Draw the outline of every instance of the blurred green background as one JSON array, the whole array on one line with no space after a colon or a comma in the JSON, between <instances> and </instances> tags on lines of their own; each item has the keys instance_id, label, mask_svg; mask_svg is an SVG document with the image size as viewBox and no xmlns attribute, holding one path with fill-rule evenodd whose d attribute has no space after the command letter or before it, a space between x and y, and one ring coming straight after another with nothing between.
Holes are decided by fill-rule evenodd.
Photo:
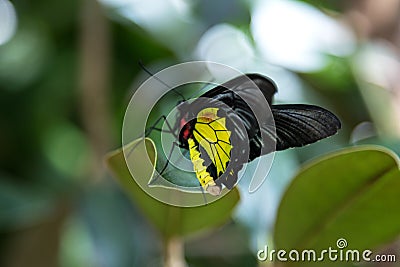
<instances>
[{"instance_id":1,"label":"blurred green background","mask_svg":"<svg viewBox=\"0 0 400 267\"><path fill-rule=\"evenodd\" d=\"M359 213L343 213L343 224L332 222L331 229L339 229L343 235L336 238L351 236L361 224L368 232L355 233L352 241L361 247L371 245L371 249L399 255L400 214L398 209L399 193L397 165L392 157L368 150L332 160L310 172L301 168L304 163L336 150L362 144L378 144L400 154L400 38L400 0L371 1L221 0L217 1L159 0L0 1L0 266L10 267L23 266L102 267L147 266L168 266L165 257L176 256L175 266L273 266L272 263L257 261L256 252L266 246L291 244L290 238L279 235L294 225L300 215L318 222L312 203L327 203L324 198L330 193L316 194L313 186L323 187L325 179L361 177L383 177L382 182L389 180L370 195L361 193L363 205L338 197ZM121 130L124 112L131 96L139 84L149 77L137 66L140 60L153 72L174 64L191 60L210 60L226 64L245 72L257 72L273 78L279 87L276 103L313 103L330 109L342 120L342 129L338 135L306 147L277 153L268 179L254 195L247 192L248 180L239 185L240 200L234 197L223 219L198 230L177 231L176 236L167 236L157 223L157 214L152 217L142 209L153 205L126 184L124 188L137 193L131 199L104 166L105 153L121 146ZM292 203L304 203L310 206L297 208L307 212L291 216ZM337 190L345 190L351 186L343 179L337 179ZM377 171L388 167L394 174L388 178ZM367 266L399 266L399 263L374 263ZM215 216L198 212L196 216ZM361 238L370 235L377 239ZM348 266L339 262L336 266Z\"/></svg>"}]
</instances>

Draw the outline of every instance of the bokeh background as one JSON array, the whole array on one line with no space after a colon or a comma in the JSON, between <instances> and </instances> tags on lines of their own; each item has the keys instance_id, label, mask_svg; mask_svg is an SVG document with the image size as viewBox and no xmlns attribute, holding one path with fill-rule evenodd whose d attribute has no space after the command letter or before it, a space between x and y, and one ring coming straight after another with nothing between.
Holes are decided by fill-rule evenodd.
<instances>
[{"instance_id":1,"label":"bokeh background","mask_svg":"<svg viewBox=\"0 0 400 267\"><path fill-rule=\"evenodd\" d=\"M277 153L269 178L256 194L247 194L246 180L240 188L241 199L228 221L215 229L185 237L184 257L189 266L258 266L256 251L271 242L276 213L282 194L302 164L331 151L361 143L381 144L399 153L400 121L400 0L305 1L287 0L221 0L217 1L163 0L146 0L18 1L0 0L0 266L83 267L161 266L163 259L163 239L151 223L124 192L105 167L104 158L106 153L121 146L121 128L125 109L131 96L139 84L148 78L138 64L141 60L153 73L173 64L191 60L210 60L226 64L245 72L256 72L272 77L279 86L276 103L311 103L326 107L339 116L343 124L338 135L310 146Z\"/></svg>"}]
</instances>

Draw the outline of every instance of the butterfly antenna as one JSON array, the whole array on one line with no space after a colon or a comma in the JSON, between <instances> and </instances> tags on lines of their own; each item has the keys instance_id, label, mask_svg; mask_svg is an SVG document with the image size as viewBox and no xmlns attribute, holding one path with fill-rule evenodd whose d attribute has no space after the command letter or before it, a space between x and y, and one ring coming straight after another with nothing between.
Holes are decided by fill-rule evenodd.
<instances>
[{"instance_id":1,"label":"butterfly antenna","mask_svg":"<svg viewBox=\"0 0 400 267\"><path fill-rule=\"evenodd\" d=\"M166 86L168 88L172 88L173 93L174 92L182 98L182 100L186 100L184 96L179 92L170 86L159 78L154 74L147 69L142 62L143 61L139 61L139 66L148 74L152 77L153 77L162 84Z\"/></svg>"},{"instance_id":2,"label":"butterfly antenna","mask_svg":"<svg viewBox=\"0 0 400 267\"><path fill-rule=\"evenodd\" d=\"M199 95L201 91L202 91L206 88L212 83L216 80L215 79L214 77L213 79L209 81L209 82L205 84L199 89L188 98L188 99L192 99L194 96Z\"/></svg>"}]
</instances>

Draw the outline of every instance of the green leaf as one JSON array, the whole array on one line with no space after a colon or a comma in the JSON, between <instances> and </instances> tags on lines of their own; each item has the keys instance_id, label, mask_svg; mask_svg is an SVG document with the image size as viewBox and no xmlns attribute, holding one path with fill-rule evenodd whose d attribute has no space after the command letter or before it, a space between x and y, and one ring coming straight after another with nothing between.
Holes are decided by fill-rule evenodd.
<instances>
[{"instance_id":1,"label":"green leaf","mask_svg":"<svg viewBox=\"0 0 400 267\"><path fill-rule=\"evenodd\" d=\"M119 149L108 156L106 160L109 168L121 185L127 192L132 199L134 204L138 206L149 220L159 231L165 239L175 236L185 236L202 230L214 228L226 222L229 218L233 209L239 201L239 194L236 188L232 190L220 199L206 205L197 207L179 207L166 204L154 198L146 193L137 183L132 177L127 166L122 149ZM153 163L156 162L156 156L155 143L146 137L145 141L148 153ZM170 197L179 197L183 192L171 189L161 188L155 188L155 190L164 190L170 194ZM144 178L140 178L148 181L149 175L151 176L154 169L150 170L143 167L143 170L139 170ZM128 145L123 149L130 149L143 139L138 139ZM135 148L134 153L139 153L136 155L143 155L143 151L138 151L142 148L139 146ZM202 194L186 193L193 195L200 195Z\"/></svg>"},{"instance_id":2,"label":"green leaf","mask_svg":"<svg viewBox=\"0 0 400 267\"><path fill-rule=\"evenodd\" d=\"M351 67L351 63L349 59L330 55L325 55L328 64L324 68L315 72L307 73L299 73L298 75L304 80L311 86L317 90L323 93L341 93L348 92L357 91L358 85L355 78Z\"/></svg>"},{"instance_id":3,"label":"green leaf","mask_svg":"<svg viewBox=\"0 0 400 267\"><path fill-rule=\"evenodd\" d=\"M373 250L393 240L400 235L400 174L398 166L398 159L393 152L385 148L374 146L362 146L343 150L307 166L301 170L290 185L283 198L279 208L275 228L274 237L276 248L288 250L295 248L300 250L305 249L314 249L318 250L331 248L338 249L336 241L341 238L346 239L348 246L344 249L356 249L362 251L366 249ZM339 266L347 266L342 261ZM311 262L301 263L310 266ZM334 265L339 262L330 262ZM324 266L330 265L326 262Z\"/></svg>"},{"instance_id":4,"label":"green leaf","mask_svg":"<svg viewBox=\"0 0 400 267\"><path fill-rule=\"evenodd\" d=\"M173 148L172 146L173 140L170 141L172 147L168 147L164 150L161 144L162 142L159 132L154 131L151 136L151 139L155 141L155 145L157 153L157 161L156 168L158 172L162 172L161 171L168 161L169 163L163 173L163 179L155 179L151 181L151 186L160 186L172 189L179 187L184 187L188 191L194 192L199 191L199 182L193 172L189 172L181 170L174 166L171 162L177 162L181 161L185 156L188 161L189 157L189 153L187 150L177 147ZM174 148L176 153L179 149L181 153L171 154L169 158L167 154ZM175 138L172 135L171 138ZM175 159L176 154L178 154Z\"/></svg>"},{"instance_id":5,"label":"green leaf","mask_svg":"<svg viewBox=\"0 0 400 267\"><path fill-rule=\"evenodd\" d=\"M301 2L305 2L311 5L317 7L315 8L326 9L335 11L339 11L343 9L344 3L343 5L343 0L339 1L335 0L322 1L312 0L298 0Z\"/></svg>"}]
</instances>

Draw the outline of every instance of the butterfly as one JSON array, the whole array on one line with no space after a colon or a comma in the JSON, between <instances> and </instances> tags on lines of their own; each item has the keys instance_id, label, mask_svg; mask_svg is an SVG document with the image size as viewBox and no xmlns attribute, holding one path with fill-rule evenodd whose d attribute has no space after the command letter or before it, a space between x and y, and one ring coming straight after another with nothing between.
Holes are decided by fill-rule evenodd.
<instances>
[{"instance_id":1,"label":"butterfly","mask_svg":"<svg viewBox=\"0 0 400 267\"><path fill-rule=\"evenodd\" d=\"M178 147L188 151L196 177L204 190L213 195L220 195L223 185L230 190L234 187L238 179L238 173L246 163L250 162L259 157L277 150L278 151L294 147L301 147L333 135L341 128L341 122L333 113L321 107L313 105L295 104L273 105L273 97L277 91L277 87L271 79L259 74L245 74L232 79L221 85L217 86L200 96L191 103L182 101L178 107L178 112L175 125L171 128L171 132L178 132ZM274 124L259 122L255 113L257 111L263 113L272 113ZM264 107L266 102L269 106L270 111Z\"/></svg>"}]
</instances>

